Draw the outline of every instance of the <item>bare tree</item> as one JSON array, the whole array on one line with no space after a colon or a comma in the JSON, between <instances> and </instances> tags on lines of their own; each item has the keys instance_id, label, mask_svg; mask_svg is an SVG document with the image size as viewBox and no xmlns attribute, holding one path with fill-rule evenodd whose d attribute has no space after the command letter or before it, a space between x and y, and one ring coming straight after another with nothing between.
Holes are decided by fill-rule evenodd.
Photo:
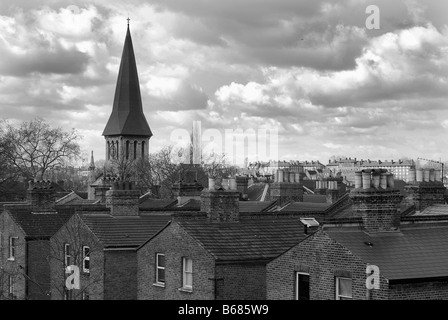
<instances>
[{"instance_id":1,"label":"bare tree","mask_svg":"<svg viewBox=\"0 0 448 320\"><path fill-rule=\"evenodd\" d=\"M51 128L49 124L42 119L37 118L31 121L22 123L17 127L5 122L3 124L4 138L6 142L11 148L6 149L5 154L6 160L16 168L25 178L29 179L33 178L44 179L46 171L57 166L65 166L71 161L77 159L81 153L78 141L80 137L75 129L67 132L60 128Z\"/></svg>"},{"instance_id":2,"label":"bare tree","mask_svg":"<svg viewBox=\"0 0 448 320\"><path fill-rule=\"evenodd\" d=\"M173 197L172 185L179 179L179 175L181 168L180 164L175 162L173 158L174 146L166 146L159 151L154 153L150 153L148 157L138 159L135 168L135 180L142 189L147 191L152 189L155 185L160 187L160 196L163 198L169 198Z\"/></svg>"},{"instance_id":3,"label":"bare tree","mask_svg":"<svg viewBox=\"0 0 448 320\"><path fill-rule=\"evenodd\" d=\"M6 122L4 120L0 120L0 186L9 182L16 179L18 175L18 171L16 169L9 160L7 155L11 153L14 147L10 141L6 137L5 126Z\"/></svg>"},{"instance_id":4,"label":"bare tree","mask_svg":"<svg viewBox=\"0 0 448 320\"><path fill-rule=\"evenodd\" d=\"M99 241L88 229L83 223L79 215L74 215L70 219L51 239L48 260L51 272L51 293L53 299L78 300L85 300L91 297L98 298L97 294L102 291L104 276L102 268L103 264L97 262L103 260L103 247ZM70 265L76 265L80 271L80 289L73 289L69 290L66 285L67 274L65 269Z\"/></svg>"}]
</instances>

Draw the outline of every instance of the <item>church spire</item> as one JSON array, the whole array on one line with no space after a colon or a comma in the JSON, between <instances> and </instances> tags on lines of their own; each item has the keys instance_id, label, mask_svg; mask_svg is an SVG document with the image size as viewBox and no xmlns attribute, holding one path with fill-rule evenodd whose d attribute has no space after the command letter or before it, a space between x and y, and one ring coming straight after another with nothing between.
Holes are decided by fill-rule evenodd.
<instances>
[{"instance_id":1,"label":"church spire","mask_svg":"<svg viewBox=\"0 0 448 320\"><path fill-rule=\"evenodd\" d=\"M91 159L89 169L93 169L94 171L95 167L94 160L93 149L91 152Z\"/></svg>"},{"instance_id":2,"label":"church spire","mask_svg":"<svg viewBox=\"0 0 448 320\"><path fill-rule=\"evenodd\" d=\"M129 26L129 17L128 20L127 30L116 87L112 112L103 132L102 136L138 136L150 138L152 133L143 112L140 89L136 63Z\"/></svg>"}]
</instances>

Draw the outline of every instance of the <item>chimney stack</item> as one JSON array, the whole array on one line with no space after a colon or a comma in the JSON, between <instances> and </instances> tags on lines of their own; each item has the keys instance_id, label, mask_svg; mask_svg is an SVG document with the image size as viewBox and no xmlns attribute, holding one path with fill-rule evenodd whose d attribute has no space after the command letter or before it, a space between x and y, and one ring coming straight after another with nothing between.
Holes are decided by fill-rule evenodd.
<instances>
[{"instance_id":1,"label":"chimney stack","mask_svg":"<svg viewBox=\"0 0 448 320\"><path fill-rule=\"evenodd\" d=\"M236 180L237 188L240 193L240 199L247 199L248 197L248 187L249 177L245 176L236 176Z\"/></svg>"},{"instance_id":2,"label":"chimney stack","mask_svg":"<svg viewBox=\"0 0 448 320\"><path fill-rule=\"evenodd\" d=\"M326 201L328 204L332 204L336 202L338 200L339 196L339 194L338 181L334 180L329 180L328 183L328 188L326 191Z\"/></svg>"},{"instance_id":3,"label":"chimney stack","mask_svg":"<svg viewBox=\"0 0 448 320\"><path fill-rule=\"evenodd\" d=\"M158 184L154 185L152 185L151 188L151 192L158 200L160 197L160 190L161 186Z\"/></svg>"},{"instance_id":4,"label":"chimney stack","mask_svg":"<svg viewBox=\"0 0 448 320\"><path fill-rule=\"evenodd\" d=\"M327 181L325 180L316 180L316 183L315 194L324 195L325 195L328 187L327 186Z\"/></svg>"},{"instance_id":5,"label":"chimney stack","mask_svg":"<svg viewBox=\"0 0 448 320\"><path fill-rule=\"evenodd\" d=\"M27 200L31 205L32 211L37 213L42 212L46 212L55 211L56 192L50 180L46 180L36 181L30 180L29 185L27 191Z\"/></svg>"},{"instance_id":6,"label":"chimney stack","mask_svg":"<svg viewBox=\"0 0 448 320\"><path fill-rule=\"evenodd\" d=\"M362 173L362 186L359 186L359 179L356 187L349 193L353 203L353 209L358 215L362 217L363 223L363 228L369 233L385 231L393 231L399 229L400 218L399 205L402 199L400 191L394 188L394 178L392 174L388 173L384 169L374 170L369 169L356 173L358 177Z\"/></svg>"},{"instance_id":7,"label":"chimney stack","mask_svg":"<svg viewBox=\"0 0 448 320\"><path fill-rule=\"evenodd\" d=\"M405 202L409 205L415 205L417 211L423 211L425 208L434 204L445 204L445 199L444 194L446 189L441 180L440 170L427 169L423 169L418 169L410 169L409 178L405 187L406 195ZM414 179L414 171L415 170L416 174Z\"/></svg>"},{"instance_id":8,"label":"chimney stack","mask_svg":"<svg viewBox=\"0 0 448 320\"><path fill-rule=\"evenodd\" d=\"M130 181L123 181L117 180L112 183L112 188L106 192L106 207L110 208L111 215L116 216L139 216L139 203L140 191L134 189L134 183Z\"/></svg>"},{"instance_id":9,"label":"chimney stack","mask_svg":"<svg viewBox=\"0 0 448 320\"><path fill-rule=\"evenodd\" d=\"M173 191L178 200L178 206L192 199L199 200L201 199L201 192L203 187L197 180L197 170L191 169L186 171L182 179L178 182L173 185Z\"/></svg>"},{"instance_id":10,"label":"chimney stack","mask_svg":"<svg viewBox=\"0 0 448 320\"><path fill-rule=\"evenodd\" d=\"M277 200L278 205L282 206L290 201L303 202L303 187L300 182L300 177L298 182L296 173L291 174L282 170L278 170L275 175L276 179L269 187L271 200Z\"/></svg>"},{"instance_id":11,"label":"chimney stack","mask_svg":"<svg viewBox=\"0 0 448 320\"><path fill-rule=\"evenodd\" d=\"M214 222L235 222L239 220L239 201L240 193L237 188L235 179L231 179L227 189L217 186L214 179L209 179L209 188L201 191L201 211L205 212L209 221Z\"/></svg>"}]
</instances>

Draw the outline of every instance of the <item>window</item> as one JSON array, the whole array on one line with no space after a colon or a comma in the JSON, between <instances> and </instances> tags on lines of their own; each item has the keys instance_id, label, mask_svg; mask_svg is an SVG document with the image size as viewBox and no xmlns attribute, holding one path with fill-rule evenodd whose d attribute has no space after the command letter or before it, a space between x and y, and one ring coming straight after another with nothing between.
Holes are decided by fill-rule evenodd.
<instances>
[{"instance_id":1,"label":"window","mask_svg":"<svg viewBox=\"0 0 448 320\"><path fill-rule=\"evenodd\" d=\"M134 150L133 155L135 160L137 157L137 141L134 141Z\"/></svg>"},{"instance_id":2,"label":"window","mask_svg":"<svg viewBox=\"0 0 448 320\"><path fill-rule=\"evenodd\" d=\"M184 257L183 259L182 257L183 273L183 278L182 276L183 282L183 288L190 289L192 289L193 279L192 265L193 263L192 259Z\"/></svg>"},{"instance_id":3,"label":"window","mask_svg":"<svg viewBox=\"0 0 448 320\"><path fill-rule=\"evenodd\" d=\"M295 294L296 296L296 300L309 300L309 274L307 273L296 272L296 290Z\"/></svg>"},{"instance_id":4,"label":"window","mask_svg":"<svg viewBox=\"0 0 448 320\"><path fill-rule=\"evenodd\" d=\"M88 292L87 291L83 291L82 296L82 300L90 300L90 296Z\"/></svg>"},{"instance_id":5,"label":"window","mask_svg":"<svg viewBox=\"0 0 448 320\"><path fill-rule=\"evenodd\" d=\"M88 273L90 272L90 248L87 246L83 246L82 251L83 249L83 272Z\"/></svg>"},{"instance_id":6,"label":"window","mask_svg":"<svg viewBox=\"0 0 448 320\"><path fill-rule=\"evenodd\" d=\"M8 278L9 291L8 289L9 296L10 298L14 298L14 277L10 275L9 274Z\"/></svg>"},{"instance_id":7,"label":"window","mask_svg":"<svg viewBox=\"0 0 448 320\"><path fill-rule=\"evenodd\" d=\"M129 158L129 153L130 143L127 139L126 144L126 160L130 159Z\"/></svg>"},{"instance_id":8,"label":"window","mask_svg":"<svg viewBox=\"0 0 448 320\"><path fill-rule=\"evenodd\" d=\"M9 260L15 260L16 250L17 241L18 237L10 237L9 240Z\"/></svg>"},{"instance_id":9,"label":"window","mask_svg":"<svg viewBox=\"0 0 448 320\"><path fill-rule=\"evenodd\" d=\"M141 156L143 160L145 156L145 141L142 141L141 148Z\"/></svg>"},{"instance_id":10,"label":"window","mask_svg":"<svg viewBox=\"0 0 448 320\"><path fill-rule=\"evenodd\" d=\"M163 254L156 254L156 283L161 284L165 284L165 255Z\"/></svg>"},{"instance_id":11,"label":"window","mask_svg":"<svg viewBox=\"0 0 448 320\"><path fill-rule=\"evenodd\" d=\"M352 278L336 277L336 300L347 300L352 299Z\"/></svg>"},{"instance_id":12,"label":"window","mask_svg":"<svg viewBox=\"0 0 448 320\"><path fill-rule=\"evenodd\" d=\"M71 244L64 244L64 259L65 267L70 266L71 264L70 246L70 245Z\"/></svg>"}]
</instances>

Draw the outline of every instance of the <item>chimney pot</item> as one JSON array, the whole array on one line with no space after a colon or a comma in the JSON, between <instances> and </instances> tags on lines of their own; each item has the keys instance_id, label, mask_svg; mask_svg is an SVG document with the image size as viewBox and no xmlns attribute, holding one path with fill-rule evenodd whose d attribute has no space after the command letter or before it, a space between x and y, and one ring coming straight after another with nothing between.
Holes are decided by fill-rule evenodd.
<instances>
[{"instance_id":1,"label":"chimney pot","mask_svg":"<svg viewBox=\"0 0 448 320\"><path fill-rule=\"evenodd\" d=\"M208 181L209 188L207 189L211 190L215 190L215 179L213 178L209 178Z\"/></svg>"}]
</instances>

